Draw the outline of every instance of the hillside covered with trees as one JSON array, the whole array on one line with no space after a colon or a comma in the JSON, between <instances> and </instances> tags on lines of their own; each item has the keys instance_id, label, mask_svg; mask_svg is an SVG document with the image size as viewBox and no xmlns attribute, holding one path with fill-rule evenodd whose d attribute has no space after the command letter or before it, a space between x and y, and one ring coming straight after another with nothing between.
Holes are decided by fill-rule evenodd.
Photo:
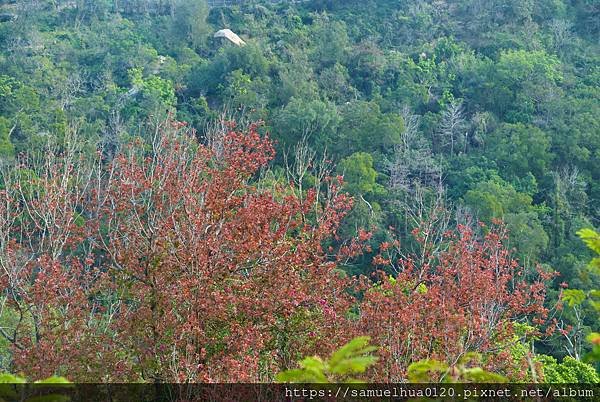
<instances>
[{"instance_id":1,"label":"hillside covered with trees","mask_svg":"<svg viewBox=\"0 0 600 402\"><path fill-rule=\"evenodd\" d=\"M225 8L202 0L0 0L0 370L39 379L57 375L79 382L270 382L308 355L328 356L354 337L369 336L378 359L361 375L372 382L405 382L412 363L437 361L446 368L469 363L512 382L597 382L600 277L598 267L600 212L600 3L595 0L314 0L301 2L243 1ZM240 46L214 34L228 28L244 41Z\"/></svg>"}]
</instances>

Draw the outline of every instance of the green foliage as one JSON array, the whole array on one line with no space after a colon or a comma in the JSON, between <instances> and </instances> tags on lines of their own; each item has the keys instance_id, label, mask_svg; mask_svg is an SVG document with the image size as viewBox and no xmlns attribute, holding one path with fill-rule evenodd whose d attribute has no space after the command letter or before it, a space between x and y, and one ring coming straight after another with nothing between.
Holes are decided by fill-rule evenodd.
<instances>
[{"instance_id":1,"label":"green foliage","mask_svg":"<svg viewBox=\"0 0 600 402\"><path fill-rule=\"evenodd\" d=\"M577 234L587 246L591 250L595 253L596 257L593 258L589 264L589 267L592 273L597 276L600 272L600 234L594 230L587 228L585 228L578 231ZM592 344L592 349L585 357L586 360L590 362L600 362L600 334L596 332L588 333L587 340ZM596 311L600 311L600 290L596 289L592 289L589 293L589 301ZM586 296L584 292L580 290L573 290L574 292L578 292L579 299L577 300L580 304L583 303L583 298Z\"/></svg>"},{"instance_id":2,"label":"green foliage","mask_svg":"<svg viewBox=\"0 0 600 402\"><path fill-rule=\"evenodd\" d=\"M17 399L26 402L67 402L71 400L68 396L59 394L54 391L45 394L39 395L40 391L46 386L51 387L54 389L58 387L74 387L66 378L55 376L33 382L29 382L27 379L7 373L2 373L0 376L0 400L13 400ZM26 398L28 387L35 389L37 396L27 397ZM31 384L35 384L33 387Z\"/></svg>"},{"instance_id":3,"label":"green foliage","mask_svg":"<svg viewBox=\"0 0 600 402\"><path fill-rule=\"evenodd\" d=\"M195 66L190 73L190 81L189 85L192 91L212 95L216 95L223 86L223 83L227 81L227 76L234 71L239 70L253 79L265 76L269 64L262 51L257 45L250 43L242 47L232 46L228 46L220 48L214 57L209 63L205 63Z\"/></svg>"},{"instance_id":4,"label":"green foliage","mask_svg":"<svg viewBox=\"0 0 600 402\"><path fill-rule=\"evenodd\" d=\"M194 48L198 48L206 43L211 30L211 28L207 21L209 10L207 2L202 0L196 1L178 1L174 9L175 18L173 22L172 29L175 37L190 44Z\"/></svg>"},{"instance_id":5,"label":"green foliage","mask_svg":"<svg viewBox=\"0 0 600 402\"><path fill-rule=\"evenodd\" d=\"M145 112L156 113L157 110L169 109L175 106L176 102L176 98L172 82L164 79L158 76L153 75L146 78L143 77L143 68L134 68L128 71L129 77L132 87L130 95L135 95L139 90L141 97L140 104L135 106L133 110L139 110L140 113Z\"/></svg>"},{"instance_id":6,"label":"green foliage","mask_svg":"<svg viewBox=\"0 0 600 402\"><path fill-rule=\"evenodd\" d=\"M495 373L487 372L476 365L481 362L481 357L475 353L468 353L458 361L456 365L450 366L446 363L435 360L428 359L413 363L408 368L408 378L409 382L418 383L443 382L444 383L468 383L472 382L479 383L500 383L509 381L504 377Z\"/></svg>"},{"instance_id":7,"label":"green foliage","mask_svg":"<svg viewBox=\"0 0 600 402\"><path fill-rule=\"evenodd\" d=\"M596 274L600 274L600 234L595 231L591 229L582 229L577 232L578 236L582 239L589 249L593 251L597 256L592 259L589 264L591 270Z\"/></svg>"},{"instance_id":8,"label":"green foliage","mask_svg":"<svg viewBox=\"0 0 600 402\"><path fill-rule=\"evenodd\" d=\"M166 106L171 107L175 105L176 99L173 86L171 82L156 76L152 76L145 80L143 84L143 90L145 95L151 98L159 100Z\"/></svg>"},{"instance_id":9,"label":"green foliage","mask_svg":"<svg viewBox=\"0 0 600 402\"><path fill-rule=\"evenodd\" d=\"M597 278L600 273L600 234L591 229L582 229L576 233L582 239L589 249L595 253L596 257L592 258L588 266L591 275ZM591 289L588 294L590 304L598 311L600 311L600 289Z\"/></svg>"},{"instance_id":10,"label":"green foliage","mask_svg":"<svg viewBox=\"0 0 600 402\"><path fill-rule=\"evenodd\" d=\"M352 194L358 195L371 194L375 193L378 189L378 184L376 183L377 173L373 168L373 158L370 154L363 152L357 152L342 160L338 165L338 171L343 174L346 182L345 186L348 191Z\"/></svg>"},{"instance_id":11,"label":"green foliage","mask_svg":"<svg viewBox=\"0 0 600 402\"><path fill-rule=\"evenodd\" d=\"M345 105L341 108L342 120L338 131L339 135L335 143L334 150L341 155L348 155L351 150L360 150L365 152L378 153L383 153L388 150L400 142L402 132L404 131L404 122L401 116L394 113L383 113L377 103L373 102L357 101L353 101Z\"/></svg>"},{"instance_id":12,"label":"green foliage","mask_svg":"<svg viewBox=\"0 0 600 402\"><path fill-rule=\"evenodd\" d=\"M9 121L5 118L0 116L0 158L8 158L13 157L15 152L15 148L10 139L10 128Z\"/></svg>"},{"instance_id":13,"label":"green foliage","mask_svg":"<svg viewBox=\"0 0 600 402\"><path fill-rule=\"evenodd\" d=\"M512 185L499 178L493 180L478 182L473 189L469 190L465 195L465 203L470 206L477 212L477 216L484 221L488 222L495 218L504 218L505 215L511 213L517 213L521 211L531 209L532 199L529 195L517 192Z\"/></svg>"},{"instance_id":14,"label":"green foliage","mask_svg":"<svg viewBox=\"0 0 600 402\"><path fill-rule=\"evenodd\" d=\"M516 178L521 178L525 174L529 172L538 179L544 177L551 162L552 156L549 151L550 142L548 135L538 128L533 126L528 126L520 124L505 124L501 126L489 136L486 146L488 157L496 161L500 173L505 179L510 180Z\"/></svg>"},{"instance_id":15,"label":"green foliage","mask_svg":"<svg viewBox=\"0 0 600 402\"><path fill-rule=\"evenodd\" d=\"M293 97L285 107L274 117L274 128L276 137L281 139L283 144L290 146L300 141L304 138L316 149L320 151L331 148L335 141L335 135L340 119L336 106L331 102L316 100L307 101Z\"/></svg>"},{"instance_id":16,"label":"green foliage","mask_svg":"<svg viewBox=\"0 0 600 402\"><path fill-rule=\"evenodd\" d=\"M512 361L507 367L506 372L507 376L511 382L522 382L529 383L539 381L539 376L538 369L533 361L531 357L534 343L540 339L536 334L537 328L525 323L513 322L514 332L513 337L502 343L500 347L509 350ZM523 364L525 363L529 366L527 370L523 371Z\"/></svg>"},{"instance_id":17,"label":"green foliage","mask_svg":"<svg viewBox=\"0 0 600 402\"><path fill-rule=\"evenodd\" d=\"M586 295L584 291L577 289L567 289L563 291L562 300L566 302L570 307L577 306L583 303L586 299Z\"/></svg>"},{"instance_id":18,"label":"green foliage","mask_svg":"<svg viewBox=\"0 0 600 402\"><path fill-rule=\"evenodd\" d=\"M539 97L539 92L546 91L561 82L563 78L560 68L560 61L554 56L543 51L508 50L502 52L494 69L493 77L495 86L494 95L495 108L500 115L504 115L510 122L530 122L532 118L543 106L542 102Z\"/></svg>"},{"instance_id":19,"label":"green foliage","mask_svg":"<svg viewBox=\"0 0 600 402\"><path fill-rule=\"evenodd\" d=\"M350 47L350 43L345 24L338 21L329 21L326 17L322 17L315 22L312 34L312 38L315 43L314 49L311 53L311 58L323 68L330 67L340 62L346 62L347 52Z\"/></svg>"},{"instance_id":20,"label":"green foliage","mask_svg":"<svg viewBox=\"0 0 600 402\"><path fill-rule=\"evenodd\" d=\"M495 219L500 219L504 221L511 234L510 239L510 244L515 246L519 252L519 257L526 263L530 260L536 260L548 244L549 238L539 217L538 209L533 204L533 199L530 195L517 191L512 185L494 175L491 180L475 182L474 187L467 191L464 197L464 202L475 212L478 219L488 223Z\"/></svg>"},{"instance_id":21,"label":"green foliage","mask_svg":"<svg viewBox=\"0 0 600 402\"><path fill-rule=\"evenodd\" d=\"M352 376L366 372L369 367L377 362L377 357L370 354L378 348L369 345L370 338L365 336L355 338L333 353L329 359L325 361L318 356L308 357L299 362L300 368L286 371L279 373L276 377L277 382L306 383L341 383L346 382L351 383L360 382Z\"/></svg>"},{"instance_id":22,"label":"green foliage","mask_svg":"<svg viewBox=\"0 0 600 402\"><path fill-rule=\"evenodd\" d=\"M592 350L585 357L588 362L596 363L600 361L600 333L594 332L587 335L587 339L592 345Z\"/></svg>"},{"instance_id":23,"label":"green foliage","mask_svg":"<svg viewBox=\"0 0 600 402\"><path fill-rule=\"evenodd\" d=\"M22 384L27 383L27 380L21 377L16 376L8 373L2 373L4 374L0 374L0 383L6 384L4 383Z\"/></svg>"},{"instance_id":24,"label":"green foliage","mask_svg":"<svg viewBox=\"0 0 600 402\"><path fill-rule=\"evenodd\" d=\"M537 358L543 365L544 382L549 383L600 383L600 378L593 366L577 360L569 356L566 356L561 363L558 363L554 357L543 355L537 356Z\"/></svg>"}]
</instances>

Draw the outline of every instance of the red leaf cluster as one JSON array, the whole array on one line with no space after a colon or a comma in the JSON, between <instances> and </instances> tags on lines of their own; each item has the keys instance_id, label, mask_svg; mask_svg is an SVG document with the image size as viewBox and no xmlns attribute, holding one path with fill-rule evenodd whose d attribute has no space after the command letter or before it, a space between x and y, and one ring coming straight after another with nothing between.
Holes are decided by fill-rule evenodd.
<instances>
[{"instance_id":1,"label":"red leaf cluster","mask_svg":"<svg viewBox=\"0 0 600 402\"><path fill-rule=\"evenodd\" d=\"M361 313L358 332L370 334L381 347L383 358L373 374L374 380L397 382L406 379L406 369L411 362L429 358L454 364L469 351L499 356L502 346L512 335L512 321L528 317L540 319L548 313L543 306L545 294L545 282L550 276L543 273L531 284L521 278L522 270L501 242L505 234L501 228L492 228L481 241L476 239L471 228L459 226L457 237L451 241L449 248L438 256L433 263L424 270L409 259L399 262L403 269L396 277L382 277L381 283L367 292L361 306ZM502 371L509 362L505 355L505 359L489 359L488 364L490 369ZM392 263L381 256L376 256L375 261Z\"/></svg>"}]
</instances>

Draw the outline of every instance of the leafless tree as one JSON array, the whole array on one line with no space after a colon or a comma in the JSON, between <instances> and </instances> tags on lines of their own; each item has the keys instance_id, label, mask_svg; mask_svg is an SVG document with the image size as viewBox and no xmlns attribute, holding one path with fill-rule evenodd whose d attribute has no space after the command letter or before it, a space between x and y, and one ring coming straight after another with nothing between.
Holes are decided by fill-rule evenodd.
<instances>
[{"instance_id":1,"label":"leafless tree","mask_svg":"<svg viewBox=\"0 0 600 402\"><path fill-rule=\"evenodd\" d=\"M462 147L461 152L466 152L467 138L467 131L465 123L462 101L457 101L455 100L451 102L443 113L438 131L438 135L440 139L440 144L442 149L449 149L450 153L454 155L455 148Z\"/></svg>"},{"instance_id":2,"label":"leafless tree","mask_svg":"<svg viewBox=\"0 0 600 402\"><path fill-rule=\"evenodd\" d=\"M78 127L71 122L67 127L64 140L59 144L49 136L46 147L43 153L22 156L18 162L25 170L14 169L7 173L17 201L22 205L24 215L33 227L30 229L39 236L28 236L28 249L35 255L46 254L57 260L61 255L70 235L69 230L79 217L79 211L83 211L82 204L91 188L94 156L88 156L84 149L86 142L79 134Z\"/></svg>"},{"instance_id":3,"label":"leafless tree","mask_svg":"<svg viewBox=\"0 0 600 402\"><path fill-rule=\"evenodd\" d=\"M81 74L77 73L72 73L74 74L69 74L65 81L66 82L61 83L55 87L55 93L57 96L61 110L64 110L70 107L73 103L77 96L83 92L85 81Z\"/></svg>"},{"instance_id":4,"label":"leafless tree","mask_svg":"<svg viewBox=\"0 0 600 402\"><path fill-rule=\"evenodd\" d=\"M562 335L566 342L563 346L568 355L576 360L580 360L583 349L583 345L585 337L585 329L583 326L585 315L581 306L574 305L572 308L575 318L575 325L566 324L564 319L560 318L557 324L557 328L560 334Z\"/></svg>"},{"instance_id":5,"label":"leafless tree","mask_svg":"<svg viewBox=\"0 0 600 402\"><path fill-rule=\"evenodd\" d=\"M402 205L408 223L407 226L418 231L419 240L413 248L398 244L394 251L399 258L394 258L393 261L405 261L409 259L413 260L420 271L419 278L425 275L429 262L436 257L445 247L445 234L449 228L452 213L452 209L447 199L444 189L440 187L434 192L424 187L417 185L412 197L405 199ZM400 265L395 265L394 269L399 273L404 267Z\"/></svg>"},{"instance_id":6,"label":"leafless tree","mask_svg":"<svg viewBox=\"0 0 600 402\"><path fill-rule=\"evenodd\" d=\"M405 123L405 130L402 135L400 143L395 146L393 158L387 164L387 168L390 176L389 187L394 190L400 190L408 193L412 193L416 184L423 186L430 186L437 187L441 185L442 173L440 168L433 156L429 146L419 134L420 116L413 114L408 107L404 107L401 112Z\"/></svg>"},{"instance_id":7,"label":"leafless tree","mask_svg":"<svg viewBox=\"0 0 600 402\"><path fill-rule=\"evenodd\" d=\"M490 127L490 118L489 112L476 112L472 117L470 122L471 128L471 138L474 145L479 146L484 146L485 144L486 135Z\"/></svg>"},{"instance_id":8,"label":"leafless tree","mask_svg":"<svg viewBox=\"0 0 600 402\"><path fill-rule=\"evenodd\" d=\"M223 153L224 139L230 128L229 123L236 121L236 127L243 128L248 126L251 122L244 107L236 110L231 104L227 104L222 107L218 118L207 121L204 127L199 134L199 140L207 144L212 150L215 156L219 159Z\"/></svg>"},{"instance_id":9,"label":"leafless tree","mask_svg":"<svg viewBox=\"0 0 600 402\"><path fill-rule=\"evenodd\" d=\"M421 224L421 219L431 219L427 215L440 209L444 198L443 177L441 168L432 153L429 145L419 134L419 122L420 116L414 114L405 106L401 112L405 122L405 131L402 135L400 143L395 147L392 159L387 165L390 178L389 188L399 193L394 203L404 212L404 232L407 233L411 229ZM430 223L436 225L445 219L440 220L436 211ZM431 194L435 194L436 203L432 204L426 198L431 198ZM426 213L428 207L430 211Z\"/></svg>"},{"instance_id":10,"label":"leafless tree","mask_svg":"<svg viewBox=\"0 0 600 402\"><path fill-rule=\"evenodd\" d=\"M583 211L587 206L587 198L585 190L586 190L587 184L581 176L577 167L575 166L567 166L553 173L555 188L555 193L553 197L558 199L554 202L563 203L565 207L565 213L568 213L571 218L575 211Z\"/></svg>"},{"instance_id":11,"label":"leafless tree","mask_svg":"<svg viewBox=\"0 0 600 402\"><path fill-rule=\"evenodd\" d=\"M303 183L309 174L314 181L313 185L316 197L315 204L315 212L318 212L321 197L323 193L327 194L330 190L326 179L331 176L333 171L333 165L329 158L326 149L320 156L308 146L308 137L303 137L292 149L294 156L290 157L289 149L285 151L283 155L286 175L288 182L293 184L298 190L300 200L303 200L305 188Z\"/></svg>"},{"instance_id":12,"label":"leafless tree","mask_svg":"<svg viewBox=\"0 0 600 402\"><path fill-rule=\"evenodd\" d=\"M572 24L562 19L554 19L550 24L550 29L553 35L553 43L555 50L559 53L563 53L566 46L573 41Z\"/></svg>"}]
</instances>

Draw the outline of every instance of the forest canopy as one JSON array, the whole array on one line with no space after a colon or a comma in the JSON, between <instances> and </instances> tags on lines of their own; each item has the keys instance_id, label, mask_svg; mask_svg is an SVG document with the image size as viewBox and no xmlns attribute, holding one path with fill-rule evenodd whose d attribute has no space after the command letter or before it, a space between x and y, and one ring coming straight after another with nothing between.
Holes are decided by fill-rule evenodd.
<instances>
[{"instance_id":1,"label":"forest canopy","mask_svg":"<svg viewBox=\"0 0 600 402\"><path fill-rule=\"evenodd\" d=\"M476 365L509 381L598 382L599 290L596 239L600 216L600 3L589 0L438 0L258 1L208 2L201 0L0 1L0 369L36 380L56 375L78 382L269 382L306 373L294 371L305 356L330 356L354 337L369 337L375 357L360 377L373 382L405 382L414 377L415 363L433 362L447 369ZM214 35L226 29L244 41L236 44Z\"/></svg>"}]
</instances>

